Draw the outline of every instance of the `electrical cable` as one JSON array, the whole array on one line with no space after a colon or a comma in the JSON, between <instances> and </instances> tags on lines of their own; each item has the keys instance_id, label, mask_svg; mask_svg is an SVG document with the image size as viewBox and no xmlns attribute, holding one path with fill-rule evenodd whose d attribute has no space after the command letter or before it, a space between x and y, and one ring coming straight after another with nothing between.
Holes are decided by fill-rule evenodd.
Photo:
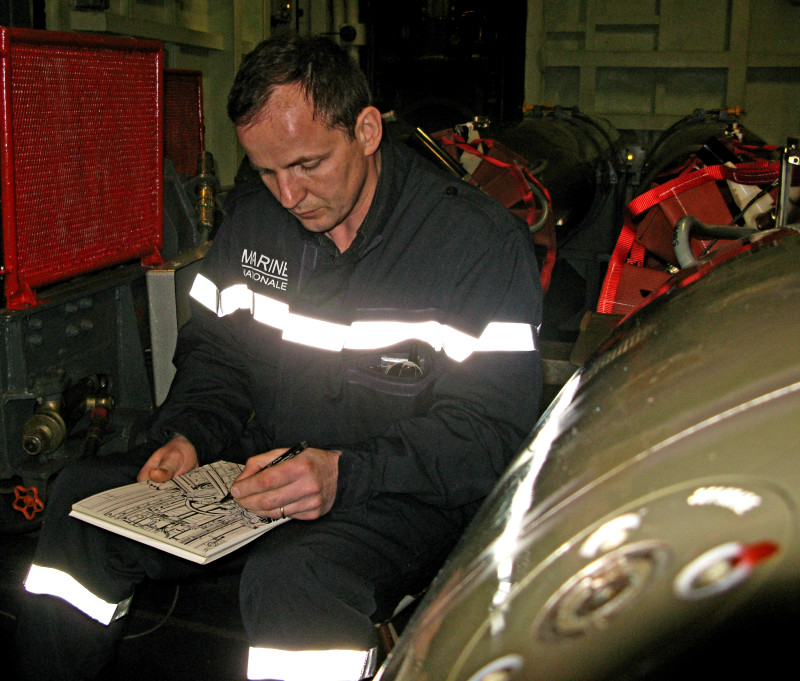
<instances>
[{"instance_id":1,"label":"electrical cable","mask_svg":"<svg viewBox=\"0 0 800 681\"><path fill-rule=\"evenodd\" d=\"M174 598L167 612L161 620L161 621L149 629L142 632L127 635L123 637L123 640L129 640L143 637L153 633L163 626L172 614L177 604L179 593L179 585L176 584Z\"/></svg>"}]
</instances>

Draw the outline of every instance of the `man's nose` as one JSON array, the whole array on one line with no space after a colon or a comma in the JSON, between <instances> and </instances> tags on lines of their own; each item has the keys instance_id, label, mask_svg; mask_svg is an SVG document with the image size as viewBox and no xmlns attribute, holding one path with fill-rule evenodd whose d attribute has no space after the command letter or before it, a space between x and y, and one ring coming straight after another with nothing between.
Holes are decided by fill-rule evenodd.
<instances>
[{"instance_id":1,"label":"man's nose","mask_svg":"<svg viewBox=\"0 0 800 681\"><path fill-rule=\"evenodd\" d=\"M297 206L305 196L306 193L302 186L302 184L292 171L276 174L278 196L276 197L284 208L291 209Z\"/></svg>"}]
</instances>

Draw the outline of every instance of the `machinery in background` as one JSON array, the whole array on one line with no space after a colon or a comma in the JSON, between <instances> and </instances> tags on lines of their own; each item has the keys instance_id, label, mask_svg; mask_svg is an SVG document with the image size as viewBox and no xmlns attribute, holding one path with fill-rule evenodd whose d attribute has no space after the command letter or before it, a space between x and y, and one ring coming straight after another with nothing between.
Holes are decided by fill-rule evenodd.
<instances>
[{"instance_id":1,"label":"machinery in background","mask_svg":"<svg viewBox=\"0 0 800 681\"><path fill-rule=\"evenodd\" d=\"M547 340L572 343L576 340L584 314L596 305L608 257L619 229L626 187L633 169L622 145L620 132L607 121L590 117L573 108L542 106L527 107L522 122L497 130L496 139L530 160L533 174L548 191L552 200L557 256L553 271L551 289L545 299L542 337Z\"/></svg>"},{"instance_id":2,"label":"machinery in background","mask_svg":"<svg viewBox=\"0 0 800 681\"><path fill-rule=\"evenodd\" d=\"M755 224L744 226L754 210L769 212L777 169L776 152L738 123L738 112L697 110L663 132L650 152L623 143L623 135L607 122L582 115L576 108L530 106L522 122L495 126L483 116L428 135L419 128L405 136L406 142L437 164L487 192L528 222L539 260L544 296L543 326L540 333L546 405L581 362L587 347L625 314L634 309L679 266L672 239L676 223L690 205L699 206L694 222L682 223L679 253L685 262L736 237L752 232ZM722 168L722 158L740 167L726 170L735 181L725 182L708 174L701 186L683 185L684 174L699 166ZM721 222L742 222L703 238L700 226ZM755 200L739 218L733 191ZM656 184L672 182L678 189L661 197ZM639 217L631 215L631 206L639 206ZM649 196L656 197L649 205L641 203Z\"/></svg>"},{"instance_id":3,"label":"machinery in background","mask_svg":"<svg viewBox=\"0 0 800 681\"><path fill-rule=\"evenodd\" d=\"M176 74L164 73L162 44L150 41L0 28L0 63L3 75L0 103L3 249L0 372L0 531L23 531L36 528L53 478L72 459L126 449L142 437L141 424L154 407L151 334L153 305L148 297L147 271L170 271L174 259L197 248L213 233L215 182L212 159L203 153L195 177L181 176L164 156L165 120L161 87ZM193 108L182 116L202 123L196 92L199 74L195 74ZM170 302L162 289L158 305Z\"/></svg>"},{"instance_id":4,"label":"machinery in background","mask_svg":"<svg viewBox=\"0 0 800 681\"><path fill-rule=\"evenodd\" d=\"M432 161L481 188L528 222L539 257L545 294L544 319L541 336L548 341L575 342L584 313L595 308L607 261L619 229L625 187L630 170L619 142L620 135L610 124L583 115L577 110L558 107L530 107L521 123L494 125L484 116L429 134L418 128L406 136L406 141Z\"/></svg>"},{"instance_id":5,"label":"machinery in background","mask_svg":"<svg viewBox=\"0 0 800 681\"><path fill-rule=\"evenodd\" d=\"M619 237L611 255L597 307L599 313L624 315L636 308L677 269L695 263L697 258L735 239L775 225L774 207L779 179L778 148L764 143L740 124L734 112L697 110L665 131L645 158L640 181L628 188L632 197L625 207Z\"/></svg>"},{"instance_id":6,"label":"machinery in background","mask_svg":"<svg viewBox=\"0 0 800 681\"><path fill-rule=\"evenodd\" d=\"M777 177L777 148L767 145L740 123L737 110L697 110L676 122L661 134L649 151L625 143L623 135L608 122L583 115L577 108L530 106L521 122L494 124L484 117L427 135L419 129L407 135L410 144L436 162L483 189L523 217L530 207L517 197L516 184L531 195L525 199L534 207L534 221L528 220L538 249L546 292L541 338L553 346L575 343L592 310L615 314L629 312L669 276L670 268L679 267L672 243L674 226L690 205L699 206L695 217L703 224L735 223L726 233L735 237L769 224ZM692 187L678 198L684 173L696 168L727 164L745 168L730 171L730 179L709 177L705 187ZM694 256L725 242L718 230L717 238L691 239ZM646 214L641 197L662 184L670 191L652 202ZM633 252L616 253L632 229L637 246ZM609 292L609 268L614 287L622 269L623 285ZM513 169L521 170L525 179L508 177ZM761 226L754 223L755 212L764 216ZM639 206L637 215L630 214L631 206ZM672 181L679 190L663 184Z\"/></svg>"},{"instance_id":7,"label":"machinery in background","mask_svg":"<svg viewBox=\"0 0 800 681\"><path fill-rule=\"evenodd\" d=\"M800 159L797 140L790 140L784 151L775 227L730 243L680 271L612 331L553 401L429 590L375 681L523 681L585 678L659 681L676 678L746 678L793 664L793 649L785 644L785 631L796 631L800 618L800 517L800 472L796 452L800 431L800 319L796 313L800 300Z\"/></svg>"},{"instance_id":8,"label":"machinery in background","mask_svg":"<svg viewBox=\"0 0 800 681\"><path fill-rule=\"evenodd\" d=\"M635 180L631 185L629 199L668 179L688 163L697 155L707 140L713 138L731 149L735 146L745 156L737 160L753 160L756 156L760 158L777 158L772 152L776 151L775 147L770 147L758 136L741 123L742 111L735 109L697 109L675 122L661 133L647 151Z\"/></svg>"}]
</instances>

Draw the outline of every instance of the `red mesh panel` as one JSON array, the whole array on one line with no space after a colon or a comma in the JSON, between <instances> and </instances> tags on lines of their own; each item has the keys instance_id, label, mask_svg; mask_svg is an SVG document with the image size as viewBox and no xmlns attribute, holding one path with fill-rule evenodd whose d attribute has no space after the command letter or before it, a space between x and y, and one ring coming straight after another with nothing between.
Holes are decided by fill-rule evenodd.
<instances>
[{"instance_id":1,"label":"red mesh panel","mask_svg":"<svg viewBox=\"0 0 800 681\"><path fill-rule=\"evenodd\" d=\"M197 173L197 157L204 148L202 102L202 74L198 71L187 71L171 69L164 69L164 101L163 105L164 125L164 156L170 160L178 173L193 176Z\"/></svg>"},{"instance_id":2,"label":"red mesh panel","mask_svg":"<svg viewBox=\"0 0 800 681\"><path fill-rule=\"evenodd\" d=\"M160 115L161 47L155 42L16 29L0 29L3 96L0 105L3 129L2 164L3 233L6 305L14 310L36 302L35 288L137 258L152 262L158 261L162 235L162 141Z\"/></svg>"}]
</instances>

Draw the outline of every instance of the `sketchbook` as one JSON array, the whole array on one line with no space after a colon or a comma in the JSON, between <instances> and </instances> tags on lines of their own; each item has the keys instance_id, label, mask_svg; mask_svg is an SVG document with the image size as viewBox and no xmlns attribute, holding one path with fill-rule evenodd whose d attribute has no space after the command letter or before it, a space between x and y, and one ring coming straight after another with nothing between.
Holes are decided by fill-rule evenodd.
<instances>
[{"instance_id":1,"label":"sketchbook","mask_svg":"<svg viewBox=\"0 0 800 681\"><path fill-rule=\"evenodd\" d=\"M274 520L256 515L242 508L233 500L222 502L235 478L241 473L244 465L223 461L219 461L198 468L164 483L138 482L98 493L74 504L69 515L89 523L197 563L205 564L223 556L250 542L265 532L285 522L288 518Z\"/></svg>"}]
</instances>

